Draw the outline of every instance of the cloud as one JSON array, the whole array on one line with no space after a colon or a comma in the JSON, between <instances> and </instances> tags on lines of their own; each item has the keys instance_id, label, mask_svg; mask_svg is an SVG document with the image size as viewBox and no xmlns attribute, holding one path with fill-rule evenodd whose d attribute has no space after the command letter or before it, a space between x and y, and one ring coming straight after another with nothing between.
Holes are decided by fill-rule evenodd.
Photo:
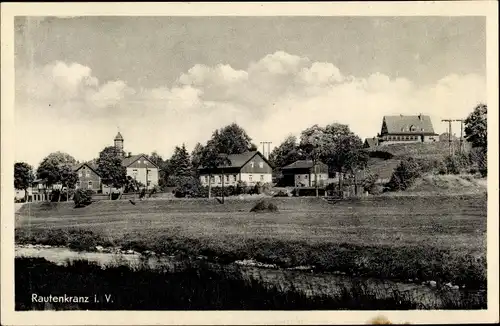
<instances>
[{"instance_id":1,"label":"cloud","mask_svg":"<svg viewBox=\"0 0 500 326\"><path fill-rule=\"evenodd\" d=\"M170 155L174 146L184 143L190 148L198 141L205 142L214 130L235 121L245 128L256 143L265 140L277 145L289 134L299 135L300 131L316 123L324 125L335 122L349 124L352 130L362 137L370 137L379 133L383 114L431 114L435 130L442 133L446 127L440 120L449 117L456 118L465 117L477 103L486 100L486 82L483 76L472 74L446 76L430 85L415 85L410 78L392 77L379 72L366 76L351 76L343 73L331 62L315 62L307 58L279 51L249 64L246 69L239 70L225 64L210 66L198 64L179 76L173 84L149 89L133 89L121 80L100 82L89 67L76 63L57 62L42 68L18 70L16 82L16 129L18 135L15 141L19 159L29 160L35 165L49 152L57 149L66 151L80 159L91 159L104 147L111 144L118 126L124 136L126 150L134 152L150 152L155 150L166 156ZM44 132L36 136L43 145L34 151L31 139L22 136L35 130L37 125L43 127Z\"/></svg>"}]
</instances>

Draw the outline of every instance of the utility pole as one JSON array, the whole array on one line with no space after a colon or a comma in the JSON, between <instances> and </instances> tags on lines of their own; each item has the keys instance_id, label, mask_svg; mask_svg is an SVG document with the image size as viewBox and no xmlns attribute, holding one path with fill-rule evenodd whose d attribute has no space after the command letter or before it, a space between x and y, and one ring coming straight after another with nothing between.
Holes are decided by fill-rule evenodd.
<instances>
[{"instance_id":1,"label":"utility pole","mask_svg":"<svg viewBox=\"0 0 500 326\"><path fill-rule=\"evenodd\" d=\"M262 153L267 160L269 158L270 150L270 144L272 144L272 142L266 141L261 141L260 144L262 144L262 151L263 149ZM268 151L267 152L267 156L266 153L265 146L267 143L267 147Z\"/></svg>"},{"instance_id":2,"label":"utility pole","mask_svg":"<svg viewBox=\"0 0 500 326\"><path fill-rule=\"evenodd\" d=\"M452 121L460 122L461 127L460 134L460 153L462 154L464 152L463 139L463 129L464 119L455 119Z\"/></svg>"},{"instance_id":3,"label":"utility pole","mask_svg":"<svg viewBox=\"0 0 500 326\"><path fill-rule=\"evenodd\" d=\"M450 156L453 155L452 146L452 141L451 137L452 133L452 127L451 122L456 120L450 119L443 119L442 122L448 122L449 126L448 132L449 148L449 152Z\"/></svg>"}]
</instances>

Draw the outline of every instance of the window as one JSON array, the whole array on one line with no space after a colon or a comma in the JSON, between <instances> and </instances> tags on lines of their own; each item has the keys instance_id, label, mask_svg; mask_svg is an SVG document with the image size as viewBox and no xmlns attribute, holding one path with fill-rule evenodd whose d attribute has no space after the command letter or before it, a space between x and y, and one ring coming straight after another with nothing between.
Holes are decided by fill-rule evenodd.
<instances>
[{"instance_id":1,"label":"window","mask_svg":"<svg viewBox=\"0 0 500 326\"><path fill-rule=\"evenodd\" d=\"M221 183L221 178L222 180L221 176L217 176L217 183Z\"/></svg>"},{"instance_id":2,"label":"window","mask_svg":"<svg viewBox=\"0 0 500 326\"><path fill-rule=\"evenodd\" d=\"M205 183L208 183L208 179L209 181L208 176L204 176L204 179Z\"/></svg>"},{"instance_id":3,"label":"window","mask_svg":"<svg viewBox=\"0 0 500 326\"><path fill-rule=\"evenodd\" d=\"M234 181L237 181L237 175L234 175Z\"/></svg>"},{"instance_id":4,"label":"window","mask_svg":"<svg viewBox=\"0 0 500 326\"><path fill-rule=\"evenodd\" d=\"M80 181L77 181L76 184L76 188L80 188Z\"/></svg>"},{"instance_id":5,"label":"window","mask_svg":"<svg viewBox=\"0 0 500 326\"><path fill-rule=\"evenodd\" d=\"M88 177L90 177L90 172L88 171L87 170L85 176Z\"/></svg>"},{"instance_id":6,"label":"window","mask_svg":"<svg viewBox=\"0 0 500 326\"><path fill-rule=\"evenodd\" d=\"M147 180L147 186L150 186L151 184L151 180Z\"/></svg>"},{"instance_id":7,"label":"window","mask_svg":"<svg viewBox=\"0 0 500 326\"><path fill-rule=\"evenodd\" d=\"M229 182L230 180L229 175L226 175L226 182Z\"/></svg>"},{"instance_id":8,"label":"window","mask_svg":"<svg viewBox=\"0 0 500 326\"><path fill-rule=\"evenodd\" d=\"M91 189L92 187L92 181L88 181L88 188Z\"/></svg>"},{"instance_id":9,"label":"window","mask_svg":"<svg viewBox=\"0 0 500 326\"><path fill-rule=\"evenodd\" d=\"M263 162L259 162L259 168L263 168L264 167L264 163Z\"/></svg>"},{"instance_id":10,"label":"window","mask_svg":"<svg viewBox=\"0 0 500 326\"><path fill-rule=\"evenodd\" d=\"M304 175L304 179L308 179L308 175Z\"/></svg>"},{"instance_id":11,"label":"window","mask_svg":"<svg viewBox=\"0 0 500 326\"><path fill-rule=\"evenodd\" d=\"M264 181L264 175L260 175L260 181Z\"/></svg>"},{"instance_id":12,"label":"window","mask_svg":"<svg viewBox=\"0 0 500 326\"><path fill-rule=\"evenodd\" d=\"M249 181L252 182L253 177L250 173L249 177Z\"/></svg>"},{"instance_id":13,"label":"window","mask_svg":"<svg viewBox=\"0 0 500 326\"><path fill-rule=\"evenodd\" d=\"M252 160L250 163L250 167L253 168L254 168L254 163Z\"/></svg>"},{"instance_id":14,"label":"window","mask_svg":"<svg viewBox=\"0 0 500 326\"><path fill-rule=\"evenodd\" d=\"M215 176L211 176L211 182L214 183L215 183Z\"/></svg>"},{"instance_id":15,"label":"window","mask_svg":"<svg viewBox=\"0 0 500 326\"><path fill-rule=\"evenodd\" d=\"M79 171L78 176L81 177L82 177L83 173L82 175L82 171Z\"/></svg>"}]
</instances>

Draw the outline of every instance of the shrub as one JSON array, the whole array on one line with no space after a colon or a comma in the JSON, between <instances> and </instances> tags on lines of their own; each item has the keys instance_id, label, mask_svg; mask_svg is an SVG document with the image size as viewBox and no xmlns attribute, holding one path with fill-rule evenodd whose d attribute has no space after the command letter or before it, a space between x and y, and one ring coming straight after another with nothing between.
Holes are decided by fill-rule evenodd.
<instances>
[{"instance_id":1,"label":"shrub","mask_svg":"<svg viewBox=\"0 0 500 326\"><path fill-rule=\"evenodd\" d=\"M468 157L463 154L460 154L456 155L451 155L446 157L444 161L444 166L445 164L447 174L459 174L469 165L469 161Z\"/></svg>"},{"instance_id":2,"label":"shrub","mask_svg":"<svg viewBox=\"0 0 500 326\"><path fill-rule=\"evenodd\" d=\"M388 190L392 191L405 190L410 187L417 178L421 176L421 168L417 161L414 158L410 157L401 161L394 171L392 175L390 180L387 185Z\"/></svg>"},{"instance_id":3,"label":"shrub","mask_svg":"<svg viewBox=\"0 0 500 326\"><path fill-rule=\"evenodd\" d=\"M486 149L477 147L472 149L469 153L469 161L472 167L470 168L477 171L482 175L480 176L486 177L487 175L487 153Z\"/></svg>"},{"instance_id":4,"label":"shrub","mask_svg":"<svg viewBox=\"0 0 500 326\"><path fill-rule=\"evenodd\" d=\"M251 212L277 212L278 210L278 208L274 203L266 201L267 200L259 200L250 211Z\"/></svg>"},{"instance_id":5,"label":"shrub","mask_svg":"<svg viewBox=\"0 0 500 326\"><path fill-rule=\"evenodd\" d=\"M198 179L194 177L185 177L183 178L178 178L177 180L178 184L176 188L174 189L174 193L175 197L200 197L201 189L202 187Z\"/></svg>"},{"instance_id":6,"label":"shrub","mask_svg":"<svg viewBox=\"0 0 500 326\"><path fill-rule=\"evenodd\" d=\"M84 207L92 203L92 199L93 191L89 189L83 190L85 189L77 189L73 197L74 203L75 203L75 207L79 208L80 207Z\"/></svg>"},{"instance_id":7,"label":"shrub","mask_svg":"<svg viewBox=\"0 0 500 326\"><path fill-rule=\"evenodd\" d=\"M369 172L361 182L363 189L363 190L368 192L372 194L373 191L375 187L376 181L378 180L379 176L378 174L371 173Z\"/></svg>"}]
</instances>

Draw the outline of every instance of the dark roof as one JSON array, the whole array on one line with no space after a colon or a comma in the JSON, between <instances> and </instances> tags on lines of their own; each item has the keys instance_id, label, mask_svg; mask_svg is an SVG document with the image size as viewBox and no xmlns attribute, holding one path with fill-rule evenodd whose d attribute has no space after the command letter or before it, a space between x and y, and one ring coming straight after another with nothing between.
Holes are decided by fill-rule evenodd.
<instances>
[{"instance_id":1,"label":"dark roof","mask_svg":"<svg viewBox=\"0 0 500 326\"><path fill-rule=\"evenodd\" d=\"M293 169L308 169L313 168L313 161L311 160L299 160L282 168L282 170ZM322 162L318 162L318 165L326 165Z\"/></svg>"},{"instance_id":2,"label":"dark roof","mask_svg":"<svg viewBox=\"0 0 500 326\"><path fill-rule=\"evenodd\" d=\"M133 155L129 157L125 157L122 162L122 165L126 167L130 166L130 165L136 161L141 157L147 160L156 167L159 167L146 156L148 155L142 154L136 154L138 155Z\"/></svg>"},{"instance_id":3,"label":"dark roof","mask_svg":"<svg viewBox=\"0 0 500 326\"><path fill-rule=\"evenodd\" d=\"M90 161L88 162L84 162L75 166L74 169L75 173L77 171L84 166L86 166L88 167L94 172L98 175L100 174L97 171L97 166L94 162Z\"/></svg>"},{"instance_id":4,"label":"dark roof","mask_svg":"<svg viewBox=\"0 0 500 326\"><path fill-rule=\"evenodd\" d=\"M272 166L268 160L258 151L250 151L245 153L237 154L232 154L227 156L230 162L230 166L220 166L217 168L227 167L236 168L240 168L250 161L253 157L257 155L261 156L264 161L272 167ZM206 169L205 167L201 167L198 169Z\"/></svg>"},{"instance_id":5,"label":"dark roof","mask_svg":"<svg viewBox=\"0 0 500 326\"><path fill-rule=\"evenodd\" d=\"M118 132L114 140L122 140L123 141L124 140L123 137L120 132Z\"/></svg>"},{"instance_id":6,"label":"dark roof","mask_svg":"<svg viewBox=\"0 0 500 326\"><path fill-rule=\"evenodd\" d=\"M392 116L384 116L383 121L385 122L387 129L387 133L392 134L420 134L437 135L434 131L432 123L430 117L426 115L413 115L409 116L401 115L396 115ZM414 132L410 130L411 126L415 128Z\"/></svg>"},{"instance_id":7,"label":"dark roof","mask_svg":"<svg viewBox=\"0 0 500 326\"><path fill-rule=\"evenodd\" d=\"M365 142L370 148L372 147L374 147L378 146L378 139L376 138L367 138L366 137Z\"/></svg>"}]
</instances>

